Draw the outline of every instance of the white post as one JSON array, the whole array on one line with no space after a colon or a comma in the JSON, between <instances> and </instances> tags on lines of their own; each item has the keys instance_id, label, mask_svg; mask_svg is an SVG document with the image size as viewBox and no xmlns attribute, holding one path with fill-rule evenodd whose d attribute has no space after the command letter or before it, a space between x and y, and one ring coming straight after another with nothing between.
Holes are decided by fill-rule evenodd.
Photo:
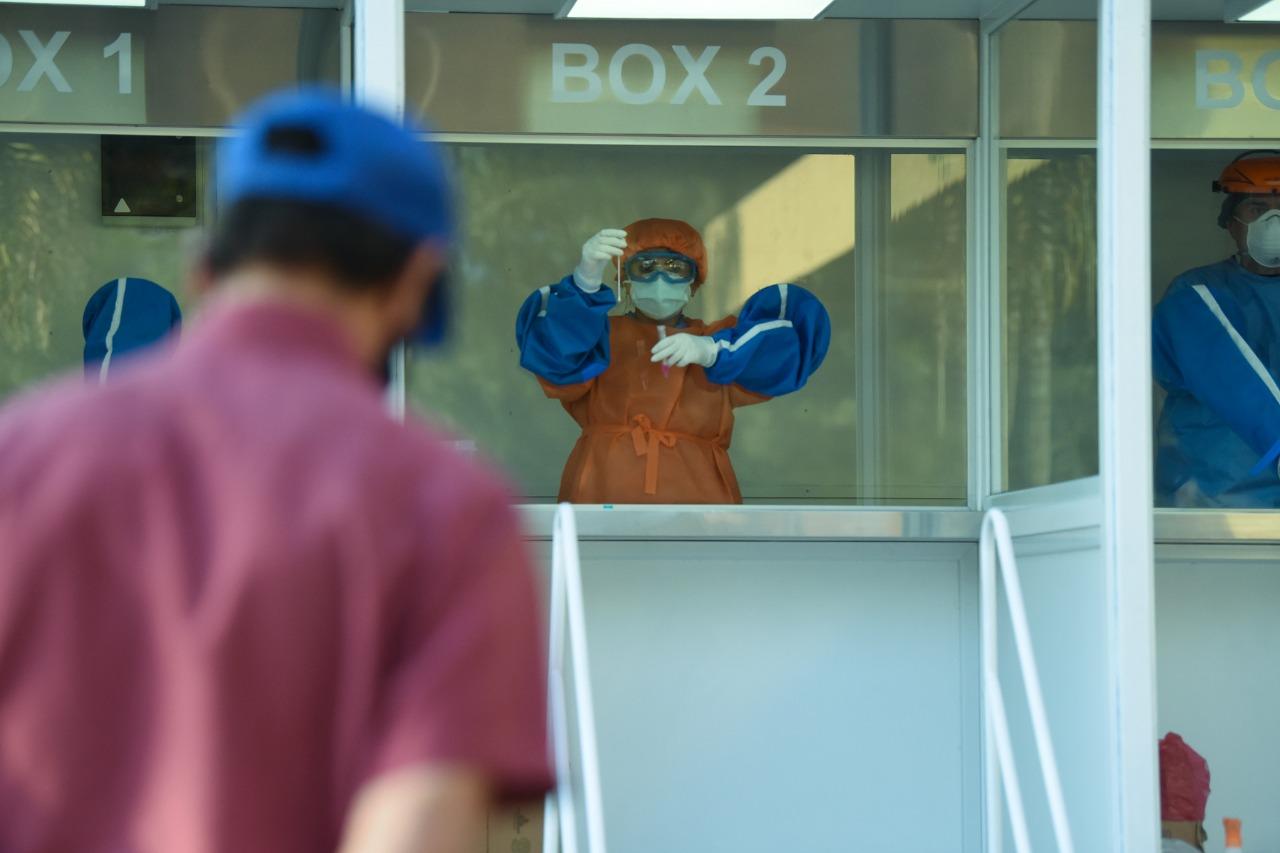
<instances>
[{"instance_id":1,"label":"white post","mask_svg":"<svg viewBox=\"0 0 1280 853\"><path fill-rule=\"evenodd\" d=\"M404 0L355 0L355 88L357 100L380 108L395 115L403 115L405 90L404 38Z\"/></svg>"},{"instance_id":2,"label":"white post","mask_svg":"<svg viewBox=\"0 0 1280 853\"><path fill-rule=\"evenodd\" d=\"M1115 848L1129 853L1154 853L1159 847L1159 796L1157 780L1152 491L1150 292L1150 0L1099 0L1098 40L1098 283L1100 470L1103 495L1103 557L1108 589L1110 689L1115 720L1111 746L1117 798Z\"/></svg>"},{"instance_id":3,"label":"white post","mask_svg":"<svg viewBox=\"0 0 1280 853\"><path fill-rule=\"evenodd\" d=\"M979 33L979 131L973 150L968 190L971 197L968 229L971 235L966 327L967 340L968 460L967 472L969 509L985 509L999 482L992 469L1001 443L1001 421L994 406L1000 392L998 303L1003 273L999 263L1001 212L998 208L999 147L998 142L998 63L996 26L983 21Z\"/></svg>"},{"instance_id":4,"label":"white post","mask_svg":"<svg viewBox=\"0 0 1280 853\"><path fill-rule=\"evenodd\" d=\"M395 116L402 116L404 111L405 86L404 35L404 0L353 0L355 15L354 39L355 43L354 90L358 102L379 108ZM404 346L397 346L391 356L389 381L387 391L387 406L394 416L403 418L406 401L406 358Z\"/></svg>"}]
</instances>

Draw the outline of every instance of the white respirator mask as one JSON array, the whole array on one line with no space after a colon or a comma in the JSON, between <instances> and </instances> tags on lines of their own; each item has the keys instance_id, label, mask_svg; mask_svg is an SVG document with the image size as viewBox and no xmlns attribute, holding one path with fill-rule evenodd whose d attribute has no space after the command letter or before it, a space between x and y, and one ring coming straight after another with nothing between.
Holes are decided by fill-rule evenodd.
<instances>
[{"instance_id":1,"label":"white respirator mask","mask_svg":"<svg viewBox=\"0 0 1280 853\"><path fill-rule=\"evenodd\" d=\"M1280 209L1272 209L1248 225L1246 243L1249 254L1257 264L1270 269L1280 268Z\"/></svg>"},{"instance_id":2,"label":"white respirator mask","mask_svg":"<svg viewBox=\"0 0 1280 853\"><path fill-rule=\"evenodd\" d=\"M637 309L651 319L662 321L672 317L682 311L691 298L691 286L687 284L674 284L660 278L656 281L647 283L631 283L631 298Z\"/></svg>"}]
</instances>

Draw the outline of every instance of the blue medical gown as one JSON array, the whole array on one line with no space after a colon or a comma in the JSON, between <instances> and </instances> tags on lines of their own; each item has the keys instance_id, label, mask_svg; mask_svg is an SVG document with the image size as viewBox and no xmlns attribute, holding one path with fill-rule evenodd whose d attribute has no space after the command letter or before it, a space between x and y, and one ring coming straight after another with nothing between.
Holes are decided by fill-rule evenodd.
<instances>
[{"instance_id":1,"label":"blue medical gown","mask_svg":"<svg viewBox=\"0 0 1280 853\"><path fill-rule=\"evenodd\" d=\"M1275 377L1280 377L1280 278L1253 274L1233 259L1188 271L1175 279L1153 311L1153 373L1168 395L1158 419L1155 493L1158 506L1280 508L1280 482L1274 460L1262 464L1280 441L1280 396Z\"/></svg>"},{"instance_id":2,"label":"blue medical gown","mask_svg":"<svg viewBox=\"0 0 1280 853\"><path fill-rule=\"evenodd\" d=\"M830 343L830 320L825 308L813 293L793 283L768 286L753 295L726 328L722 322L713 325L719 329L710 335L720 348L716 363L704 372L708 380L718 384L736 384L754 393L772 397L797 391L822 364ZM616 296L607 285L592 294L579 289L570 274L559 282L534 292L521 306L515 330L523 367L554 385L568 385L590 381L605 372L611 364L609 312L616 304Z\"/></svg>"}]
</instances>

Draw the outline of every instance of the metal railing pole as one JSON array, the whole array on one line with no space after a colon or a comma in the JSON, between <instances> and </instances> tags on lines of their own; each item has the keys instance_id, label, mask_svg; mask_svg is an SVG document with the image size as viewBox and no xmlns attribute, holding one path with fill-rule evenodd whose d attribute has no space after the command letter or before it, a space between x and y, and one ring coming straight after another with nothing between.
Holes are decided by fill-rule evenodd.
<instances>
[{"instance_id":1,"label":"metal railing pole","mask_svg":"<svg viewBox=\"0 0 1280 853\"><path fill-rule=\"evenodd\" d=\"M1008 523L1002 511L993 508L985 515L980 536L980 597L983 651L984 717L987 763L985 767L988 820L994 815L997 821L988 827L988 850L998 851L1002 842L1002 825L999 821L999 806L991 803L993 795L998 801L997 780L992 779L998 760L1016 837L1020 823L1024 837L1019 845L1019 853L1025 853L1025 820L1016 775L999 680L996 620L996 563L1003 583L1044 785L1058 850L1062 853L1074 853L1059 772L1054 751Z\"/></svg>"},{"instance_id":2,"label":"metal railing pole","mask_svg":"<svg viewBox=\"0 0 1280 853\"><path fill-rule=\"evenodd\" d=\"M573 701L576 709L577 733L585 805L586 853L605 853L604 814L586 632L585 611L575 518L571 504L562 504L557 510L553 527L553 544L548 692L554 754L558 778L554 800L549 799L546 810L547 826L544 830L544 853L558 853L556 846L561 844L564 853L578 853L577 811L573 795L569 741L568 708L569 697L565 685L564 660L566 652L570 655L573 679Z\"/></svg>"}]
</instances>

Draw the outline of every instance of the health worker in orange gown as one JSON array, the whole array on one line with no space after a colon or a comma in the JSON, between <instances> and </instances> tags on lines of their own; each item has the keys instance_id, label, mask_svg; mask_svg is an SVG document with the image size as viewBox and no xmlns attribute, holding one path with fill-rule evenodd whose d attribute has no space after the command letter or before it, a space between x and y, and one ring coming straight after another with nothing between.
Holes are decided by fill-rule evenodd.
<instances>
[{"instance_id":1,"label":"health worker in orange gown","mask_svg":"<svg viewBox=\"0 0 1280 853\"><path fill-rule=\"evenodd\" d=\"M773 284L752 295L738 315L707 323L683 314L688 300L708 278L707 255L700 233L684 221L646 218L623 229L604 229L586 241L578 267L562 280L532 293L519 310L516 331L522 366L535 374L548 397L558 400L583 430L564 468L559 499L579 503L741 503L741 493L728 456L736 409L798 390L822 363L829 345L830 323L826 309L812 293L795 284ZM605 268L620 259L626 312L610 317L618 298L602 281ZM779 447L795 447L794 437L779 437Z\"/></svg>"}]
</instances>

